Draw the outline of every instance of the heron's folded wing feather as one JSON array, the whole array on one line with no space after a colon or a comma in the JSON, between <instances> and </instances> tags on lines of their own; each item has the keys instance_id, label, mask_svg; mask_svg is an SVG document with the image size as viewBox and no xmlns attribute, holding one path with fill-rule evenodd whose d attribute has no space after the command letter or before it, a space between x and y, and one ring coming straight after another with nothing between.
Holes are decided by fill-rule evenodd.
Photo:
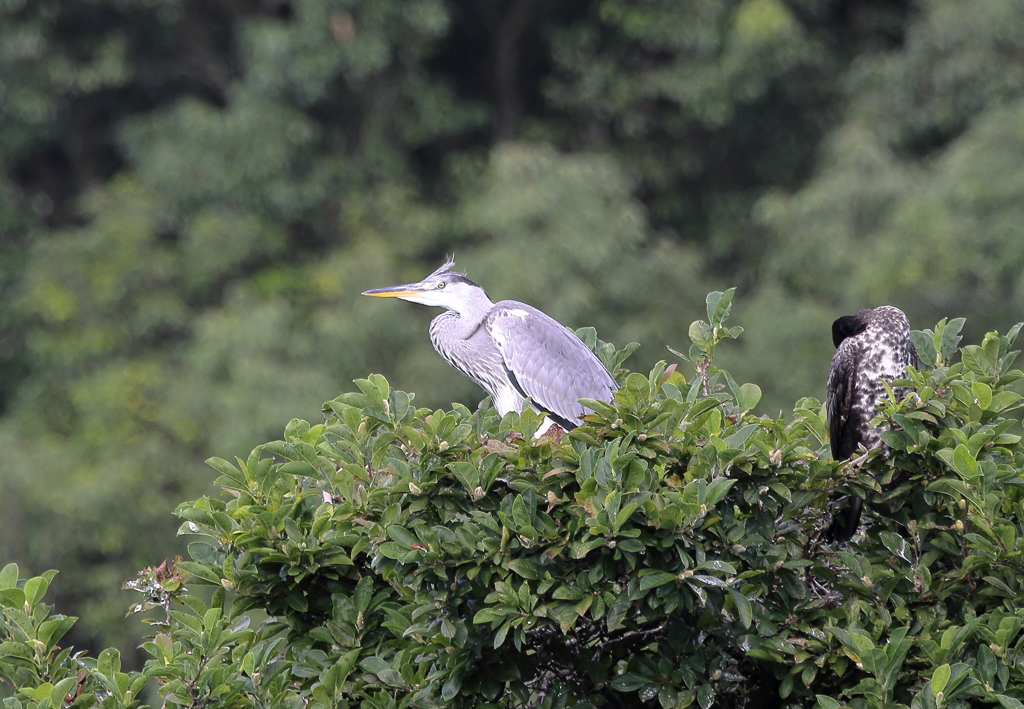
<instances>
[{"instance_id":1,"label":"heron's folded wing feather","mask_svg":"<svg viewBox=\"0 0 1024 709\"><path fill-rule=\"evenodd\" d=\"M505 365L524 395L530 397L538 406L577 424L585 409L577 402L581 397L609 401L616 386L614 380L593 353L573 333L536 308L513 301L498 302L487 318L485 325L502 356Z\"/></svg>"}]
</instances>

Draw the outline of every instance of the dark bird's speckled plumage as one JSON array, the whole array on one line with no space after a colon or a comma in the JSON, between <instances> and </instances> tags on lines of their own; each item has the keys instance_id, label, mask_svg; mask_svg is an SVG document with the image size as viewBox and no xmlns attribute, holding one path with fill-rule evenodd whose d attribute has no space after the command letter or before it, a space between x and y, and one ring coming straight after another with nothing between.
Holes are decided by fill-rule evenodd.
<instances>
[{"instance_id":1,"label":"dark bird's speckled plumage","mask_svg":"<svg viewBox=\"0 0 1024 709\"><path fill-rule=\"evenodd\" d=\"M884 427L872 427L869 422L876 416L876 408L885 395L883 383L903 378L906 366L917 366L917 355L911 340L908 320L901 310L892 306L881 306L874 309L862 309L857 314L839 317L832 325L833 341L837 349L832 359L827 385L826 406L832 455L837 460L850 459L860 447L869 450L880 445ZM827 533L828 541L843 543L852 538L858 528L863 502L860 498L850 497L847 505L836 514ZM899 398L905 395L906 389L896 388L893 393Z\"/></svg>"}]
</instances>

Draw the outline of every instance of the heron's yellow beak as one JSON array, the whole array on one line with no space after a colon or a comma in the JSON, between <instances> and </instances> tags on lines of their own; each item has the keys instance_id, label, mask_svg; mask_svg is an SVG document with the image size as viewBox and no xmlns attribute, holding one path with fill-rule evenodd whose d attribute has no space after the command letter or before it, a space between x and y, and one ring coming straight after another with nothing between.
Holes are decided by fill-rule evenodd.
<instances>
[{"instance_id":1,"label":"heron's yellow beak","mask_svg":"<svg viewBox=\"0 0 1024 709\"><path fill-rule=\"evenodd\" d=\"M393 297L414 296L424 293L422 287L417 287L418 284L407 284L409 285L394 286L368 290L363 292L362 295L374 297Z\"/></svg>"}]
</instances>

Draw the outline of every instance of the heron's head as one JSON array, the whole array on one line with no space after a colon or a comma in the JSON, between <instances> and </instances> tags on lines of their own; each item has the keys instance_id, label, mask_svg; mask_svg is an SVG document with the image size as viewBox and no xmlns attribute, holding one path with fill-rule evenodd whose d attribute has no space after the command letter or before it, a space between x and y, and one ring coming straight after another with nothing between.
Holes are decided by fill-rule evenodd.
<instances>
[{"instance_id":1,"label":"heron's head","mask_svg":"<svg viewBox=\"0 0 1024 709\"><path fill-rule=\"evenodd\" d=\"M378 297L392 297L425 305L442 307L460 312L464 312L474 304L483 301L490 302L482 288L464 275L453 271L454 262L450 260L420 282L374 289L363 292L363 295Z\"/></svg>"}]
</instances>

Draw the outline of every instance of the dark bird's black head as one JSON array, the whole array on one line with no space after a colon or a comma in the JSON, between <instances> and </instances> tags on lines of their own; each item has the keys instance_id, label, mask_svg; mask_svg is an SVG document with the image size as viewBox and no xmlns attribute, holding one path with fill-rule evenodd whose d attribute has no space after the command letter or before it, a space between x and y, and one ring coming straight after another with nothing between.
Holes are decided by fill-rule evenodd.
<instances>
[{"instance_id":1,"label":"dark bird's black head","mask_svg":"<svg viewBox=\"0 0 1024 709\"><path fill-rule=\"evenodd\" d=\"M832 337L835 348L838 348L842 341L850 337L856 336L865 331L871 321L874 311L870 309L863 309L854 315L848 315L842 316L834 321L832 325Z\"/></svg>"}]
</instances>

